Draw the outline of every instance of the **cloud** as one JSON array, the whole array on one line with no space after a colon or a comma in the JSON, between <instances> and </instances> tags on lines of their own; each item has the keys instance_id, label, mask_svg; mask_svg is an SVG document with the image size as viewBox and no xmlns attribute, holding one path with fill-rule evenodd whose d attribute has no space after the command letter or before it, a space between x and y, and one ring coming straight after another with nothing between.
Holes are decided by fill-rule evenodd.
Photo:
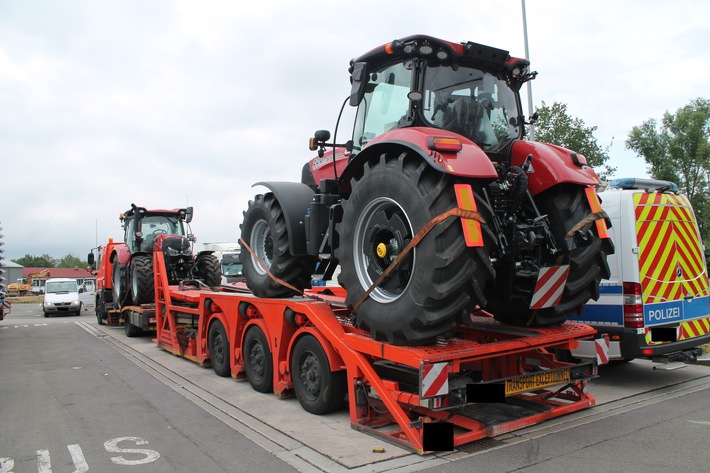
<instances>
[{"instance_id":1,"label":"cloud","mask_svg":"<svg viewBox=\"0 0 710 473\"><path fill-rule=\"evenodd\" d=\"M334 129L341 105L349 93L348 66L350 59L394 38L420 33L457 41L474 41L510 50L514 56L524 56L520 1L361 2L357 5L325 1L285 2L266 0L244 4L232 1L151 1L0 1L0 195L7 259L46 253L59 258L70 252L80 256L109 237L122 238L118 215L134 202L145 207L196 207L192 228L200 241L236 241L245 205L259 189L253 183L266 180L299 180L302 164L313 156L306 143L315 129ZM679 0L669 9L666 2L610 1L587 3L542 0L526 2L532 67L541 73L533 85L534 102L567 102L571 113L598 127L597 139L603 144L614 140L611 156L635 175L645 171L644 163L622 147L630 127L674 109L703 94L710 66L703 59L709 7L703 3Z\"/></svg>"}]
</instances>

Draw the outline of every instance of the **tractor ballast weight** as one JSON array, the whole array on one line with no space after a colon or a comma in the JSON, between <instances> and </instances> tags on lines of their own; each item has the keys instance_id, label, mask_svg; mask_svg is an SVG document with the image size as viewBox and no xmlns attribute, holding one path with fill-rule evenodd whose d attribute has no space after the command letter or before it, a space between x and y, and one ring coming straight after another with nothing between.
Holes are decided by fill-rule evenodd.
<instances>
[{"instance_id":1,"label":"tractor ballast weight","mask_svg":"<svg viewBox=\"0 0 710 473\"><path fill-rule=\"evenodd\" d=\"M614 252L608 236L608 224L595 191L600 180L581 154L550 144L523 140L526 124L518 90L535 76L526 60L510 57L507 51L473 43L453 43L418 34L383 45L351 61L350 105L358 107L352 139L341 145L330 141L330 133L320 129L310 141L310 149L319 153L304 168L301 183L261 182L269 190L250 201L241 226L242 258L247 285L259 297L285 297L307 288L313 279L329 279L338 264L341 270L337 280L347 291L346 304L352 309L355 323L378 339L399 345L431 343L437 336L453 334L458 325L468 325L473 309L484 308L502 322L520 325L540 326L560 324L583 307L587 300L599 298L599 281L610 274L605 255ZM458 207L458 217L445 217Z\"/></svg>"}]
</instances>

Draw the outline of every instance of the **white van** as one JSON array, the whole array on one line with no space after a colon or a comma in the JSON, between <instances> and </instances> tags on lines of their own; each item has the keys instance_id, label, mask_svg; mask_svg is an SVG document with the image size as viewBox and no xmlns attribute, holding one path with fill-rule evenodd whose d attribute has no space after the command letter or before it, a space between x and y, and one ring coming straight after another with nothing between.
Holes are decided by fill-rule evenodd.
<instances>
[{"instance_id":1,"label":"white van","mask_svg":"<svg viewBox=\"0 0 710 473\"><path fill-rule=\"evenodd\" d=\"M78 284L76 279L66 278L51 278L46 281L44 298L42 306L44 317L48 317L54 314L80 315L81 305Z\"/></svg>"},{"instance_id":2,"label":"white van","mask_svg":"<svg viewBox=\"0 0 710 473\"><path fill-rule=\"evenodd\" d=\"M600 336L608 335L610 342L608 356L610 360L630 360L636 358L646 358L665 363L693 361L701 354L700 345L710 342L710 305L707 268L704 251L693 209L687 197L679 193L676 184L666 181L630 178L613 180L605 189L598 190L603 209L612 221L610 233L616 252L607 258L611 273L610 279L601 281L599 299L588 303L581 314L571 320L588 324L596 328ZM571 353L578 358L591 358L595 344L581 343L579 348Z\"/></svg>"}]
</instances>

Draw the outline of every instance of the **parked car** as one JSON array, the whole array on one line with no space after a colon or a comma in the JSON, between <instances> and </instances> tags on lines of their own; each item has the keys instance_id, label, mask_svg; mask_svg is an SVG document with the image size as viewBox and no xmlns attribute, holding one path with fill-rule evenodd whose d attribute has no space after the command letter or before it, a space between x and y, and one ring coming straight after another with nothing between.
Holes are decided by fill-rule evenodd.
<instances>
[{"instance_id":1,"label":"parked car","mask_svg":"<svg viewBox=\"0 0 710 473\"><path fill-rule=\"evenodd\" d=\"M76 279L66 278L51 278L46 281L44 298L42 306L45 317L56 314L80 315L81 308L81 304L78 285Z\"/></svg>"}]
</instances>

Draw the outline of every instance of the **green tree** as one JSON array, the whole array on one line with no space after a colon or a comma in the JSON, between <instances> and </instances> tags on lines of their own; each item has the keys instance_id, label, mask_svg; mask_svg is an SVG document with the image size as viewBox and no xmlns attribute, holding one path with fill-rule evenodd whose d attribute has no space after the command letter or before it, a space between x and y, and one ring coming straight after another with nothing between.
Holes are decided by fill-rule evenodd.
<instances>
[{"instance_id":1,"label":"green tree","mask_svg":"<svg viewBox=\"0 0 710 473\"><path fill-rule=\"evenodd\" d=\"M703 98L697 98L674 113L666 112L660 122L654 119L650 119L632 129L625 144L627 148L634 151L646 161L649 173L653 178L668 180L678 184L680 191L687 195L693 205L701 230L703 241L710 241L710 101Z\"/></svg>"},{"instance_id":2,"label":"green tree","mask_svg":"<svg viewBox=\"0 0 710 473\"><path fill-rule=\"evenodd\" d=\"M541 107L537 108L538 118L534 125L534 141L546 142L560 146L582 154L586 157L589 165L595 169L602 179L608 179L617 169L608 165L609 155L609 146L605 147L600 146L594 136L597 126L587 126L583 120L570 115L566 104L555 102L549 107L543 100Z\"/></svg>"},{"instance_id":3,"label":"green tree","mask_svg":"<svg viewBox=\"0 0 710 473\"><path fill-rule=\"evenodd\" d=\"M56 260L50 256L46 254L39 256L34 256L27 253L24 257L12 260L14 262L25 267L40 268L49 268L56 267Z\"/></svg>"},{"instance_id":4,"label":"green tree","mask_svg":"<svg viewBox=\"0 0 710 473\"><path fill-rule=\"evenodd\" d=\"M74 268L76 267L81 268L85 268L88 266L88 262L82 260L78 257L72 254L68 254L57 261L56 266L58 268Z\"/></svg>"}]
</instances>

